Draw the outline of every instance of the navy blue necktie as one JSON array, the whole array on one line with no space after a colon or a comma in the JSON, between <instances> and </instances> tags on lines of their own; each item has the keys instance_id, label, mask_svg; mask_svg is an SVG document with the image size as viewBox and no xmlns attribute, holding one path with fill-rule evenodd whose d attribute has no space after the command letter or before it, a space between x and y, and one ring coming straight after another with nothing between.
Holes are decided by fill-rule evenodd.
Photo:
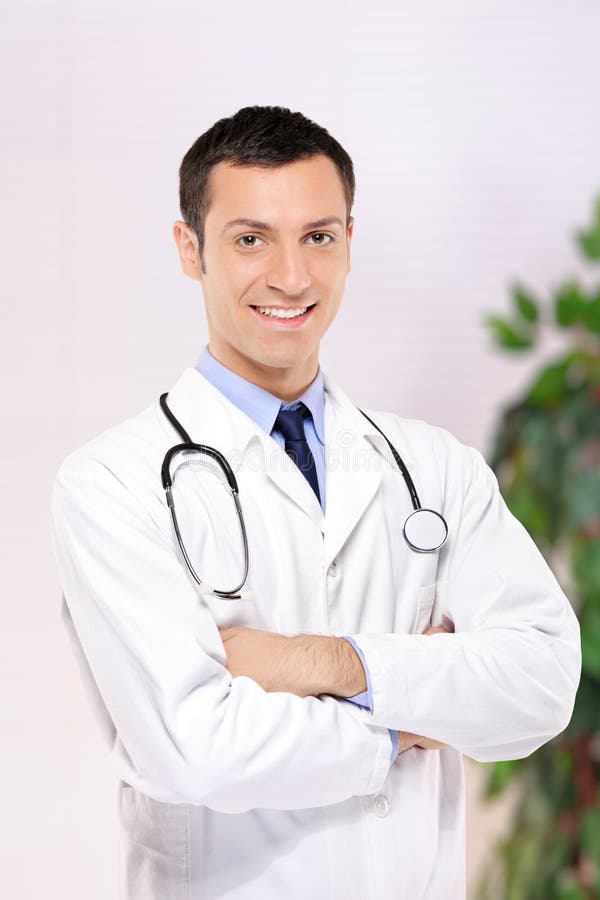
<instances>
[{"instance_id":1,"label":"navy blue necktie","mask_svg":"<svg viewBox=\"0 0 600 900\"><path fill-rule=\"evenodd\" d=\"M309 483L321 503L315 462L313 455L307 442L304 430L304 419L312 414L304 403L299 403L295 409L285 409L281 408L275 421L274 428L282 433L285 439L285 451L298 467Z\"/></svg>"}]
</instances>

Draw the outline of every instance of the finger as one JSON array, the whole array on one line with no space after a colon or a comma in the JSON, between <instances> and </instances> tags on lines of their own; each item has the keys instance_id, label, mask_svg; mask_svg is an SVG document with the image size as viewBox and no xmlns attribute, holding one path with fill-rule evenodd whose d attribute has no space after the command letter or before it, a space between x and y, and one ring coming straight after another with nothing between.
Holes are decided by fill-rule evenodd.
<instances>
[{"instance_id":1,"label":"finger","mask_svg":"<svg viewBox=\"0 0 600 900\"><path fill-rule=\"evenodd\" d=\"M422 736L415 734L402 731L398 731L399 739L399 748L401 753L408 749L416 745L417 741L421 740Z\"/></svg>"},{"instance_id":2,"label":"finger","mask_svg":"<svg viewBox=\"0 0 600 900\"><path fill-rule=\"evenodd\" d=\"M447 744L431 739L425 738L415 745L423 749L441 749L447 747Z\"/></svg>"}]
</instances>

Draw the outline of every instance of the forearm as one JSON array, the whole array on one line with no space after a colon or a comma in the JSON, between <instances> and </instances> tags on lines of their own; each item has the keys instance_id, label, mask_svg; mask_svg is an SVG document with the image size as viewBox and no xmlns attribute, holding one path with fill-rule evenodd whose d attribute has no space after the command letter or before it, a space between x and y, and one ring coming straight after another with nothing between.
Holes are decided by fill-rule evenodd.
<instances>
[{"instance_id":1,"label":"forearm","mask_svg":"<svg viewBox=\"0 0 600 900\"><path fill-rule=\"evenodd\" d=\"M232 676L245 675L256 681L267 692L289 692L302 697L330 694L340 697L352 697L367 689L367 683L363 666L358 655L348 641L343 638L323 635L303 635L288 636L264 630L236 626L219 630L226 654L228 668Z\"/></svg>"},{"instance_id":2,"label":"forearm","mask_svg":"<svg viewBox=\"0 0 600 900\"><path fill-rule=\"evenodd\" d=\"M345 698L352 697L367 690L367 682L364 668L357 653L349 642L343 638L318 635L299 635L293 638L293 653L290 661L290 672L307 695L329 694Z\"/></svg>"}]
</instances>

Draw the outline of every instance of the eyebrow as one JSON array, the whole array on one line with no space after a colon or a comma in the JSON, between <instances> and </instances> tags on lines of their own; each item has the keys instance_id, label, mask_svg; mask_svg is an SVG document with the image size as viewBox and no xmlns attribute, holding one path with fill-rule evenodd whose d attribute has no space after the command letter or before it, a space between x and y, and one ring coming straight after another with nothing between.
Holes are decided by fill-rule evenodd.
<instances>
[{"instance_id":1,"label":"eyebrow","mask_svg":"<svg viewBox=\"0 0 600 900\"><path fill-rule=\"evenodd\" d=\"M227 223L224 227L222 233L223 234L233 227L241 225L255 229L265 231L271 231L276 230L270 225L266 223L247 218L237 218ZM303 230L308 229L314 229L336 224L343 228L343 222L337 217L331 216L307 223L303 226Z\"/></svg>"}]
</instances>

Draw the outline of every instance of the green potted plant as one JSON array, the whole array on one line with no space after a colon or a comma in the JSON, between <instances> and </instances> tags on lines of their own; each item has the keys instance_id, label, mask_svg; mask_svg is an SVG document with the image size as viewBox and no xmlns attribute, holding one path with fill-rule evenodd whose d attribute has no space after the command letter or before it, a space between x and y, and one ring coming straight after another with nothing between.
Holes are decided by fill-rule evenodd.
<instances>
[{"instance_id":1,"label":"green potted plant","mask_svg":"<svg viewBox=\"0 0 600 900\"><path fill-rule=\"evenodd\" d=\"M600 284L590 287L573 278L560 284L543 303L522 284L512 286L512 313L507 317L486 314L485 322L496 345L509 353L525 353L536 345L542 323L565 331L568 348L543 367L518 401L503 409L493 437L488 462L496 474L507 505L527 529L552 568L576 610L581 626L583 661L582 677L571 723L563 733L526 759L489 764L484 794L489 798L497 796L516 779L520 785L519 799L508 835L500 841L476 895L481 900L582 900L600 897L600 590ZM576 234L577 247L588 265L600 264L600 201L598 197L591 226Z\"/></svg>"}]
</instances>

